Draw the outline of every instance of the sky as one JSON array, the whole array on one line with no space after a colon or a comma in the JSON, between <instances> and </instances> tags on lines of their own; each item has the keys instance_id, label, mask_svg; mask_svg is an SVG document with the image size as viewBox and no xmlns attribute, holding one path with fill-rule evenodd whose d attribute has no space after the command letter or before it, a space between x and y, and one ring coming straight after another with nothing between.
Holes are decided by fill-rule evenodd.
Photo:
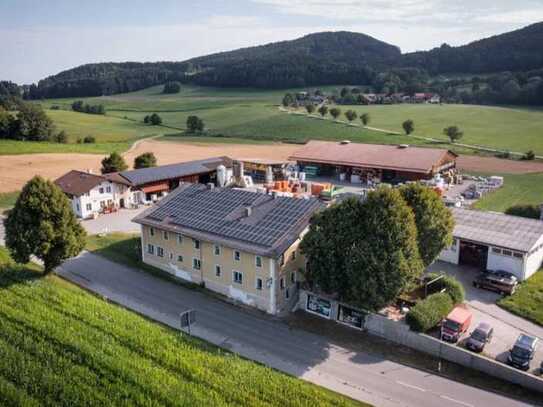
<instances>
[{"instance_id":1,"label":"sky","mask_svg":"<svg viewBox=\"0 0 543 407\"><path fill-rule=\"evenodd\" d=\"M0 36L3 40L0 49L0 80L10 80L20 84L32 83L66 69L91 62L152 61L181 61L195 56L284 40L294 39L313 32L346 30L364 33L398 46L405 52L430 49L445 43L455 46L543 21L543 0L190 0L0 0Z\"/></svg>"}]
</instances>

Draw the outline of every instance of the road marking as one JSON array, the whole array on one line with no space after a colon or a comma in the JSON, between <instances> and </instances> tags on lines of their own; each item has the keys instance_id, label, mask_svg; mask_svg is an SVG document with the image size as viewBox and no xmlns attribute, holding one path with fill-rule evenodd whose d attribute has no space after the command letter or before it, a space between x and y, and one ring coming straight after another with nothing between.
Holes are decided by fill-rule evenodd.
<instances>
[{"instance_id":1,"label":"road marking","mask_svg":"<svg viewBox=\"0 0 543 407\"><path fill-rule=\"evenodd\" d=\"M426 390L420 387L408 384L401 381L397 381L395 382L403 386L414 389L418 390L422 392L426 392Z\"/></svg>"},{"instance_id":2,"label":"road marking","mask_svg":"<svg viewBox=\"0 0 543 407\"><path fill-rule=\"evenodd\" d=\"M440 395L440 397L446 400L456 403L460 404L467 407L474 407L474 405L464 402L455 399L444 395Z\"/></svg>"}]
</instances>

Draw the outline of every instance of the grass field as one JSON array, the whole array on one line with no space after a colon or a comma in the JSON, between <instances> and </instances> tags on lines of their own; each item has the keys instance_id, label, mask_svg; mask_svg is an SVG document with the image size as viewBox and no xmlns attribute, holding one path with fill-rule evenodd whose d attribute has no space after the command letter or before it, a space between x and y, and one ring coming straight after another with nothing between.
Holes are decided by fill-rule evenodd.
<instances>
[{"instance_id":1,"label":"grass field","mask_svg":"<svg viewBox=\"0 0 543 407\"><path fill-rule=\"evenodd\" d=\"M203 118L210 133L235 138L299 141L311 139L329 139L336 140L348 138L354 141L374 143L394 143L429 144L423 141L412 138L367 130L302 115L280 112L278 107L285 90L225 89L200 87L186 85L179 94L165 95L161 93L162 86L158 86L127 94L84 99L89 103L102 103L106 108L107 116L94 116L62 110L48 110L58 126L76 137L94 134L99 142L122 141L132 140L152 134L176 133L172 130L184 130L187 116L195 114ZM458 105L404 105L382 106L339 106L344 111L354 108L358 113L367 112L371 115L371 127L402 132L401 123L407 119L415 120L416 134L448 141L442 133L443 128L450 125L458 125L464 132L463 143L521 152L532 149L538 154L543 154L543 139L540 134L540 124L543 119L543 110L532 109ZM165 127L144 126L141 122L144 116L154 112L160 113ZM42 102L46 108L55 105L68 110L74 99L55 99Z\"/></svg>"},{"instance_id":2,"label":"grass field","mask_svg":"<svg viewBox=\"0 0 543 407\"><path fill-rule=\"evenodd\" d=\"M33 406L116 405L191 405L195 406L250 405L275 406L298 405L361 405L353 401L308 383L238 357L226 351L149 321L120 307L108 303L54 276L42 277L36 266L21 266L11 263L5 249L0 248L0 404Z\"/></svg>"},{"instance_id":3,"label":"grass field","mask_svg":"<svg viewBox=\"0 0 543 407\"><path fill-rule=\"evenodd\" d=\"M501 299L498 304L509 311L522 317L530 320L538 324L543 326L543 271L542 269L529 279L521 284L514 295Z\"/></svg>"},{"instance_id":4,"label":"grass field","mask_svg":"<svg viewBox=\"0 0 543 407\"><path fill-rule=\"evenodd\" d=\"M0 213L4 210L13 207L19 195L19 191L15 192L0 193Z\"/></svg>"},{"instance_id":5,"label":"grass field","mask_svg":"<svg viewBox=\"0 0 543 407\"><path fill-rule=\"evenodd\" d=\"M478 209L493 211L503 212L511 206L519 204L533 204L540 205L543 201L543 173L534 173L530 174L501 174L504 178L504 187L486 195L473 206Z\"/></svg>"}]
</instances>

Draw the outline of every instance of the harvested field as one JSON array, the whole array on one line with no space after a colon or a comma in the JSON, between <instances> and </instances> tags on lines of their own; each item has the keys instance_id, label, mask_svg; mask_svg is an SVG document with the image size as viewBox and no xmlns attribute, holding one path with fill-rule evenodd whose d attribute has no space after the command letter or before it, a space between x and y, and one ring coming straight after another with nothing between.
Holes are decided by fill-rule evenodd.
<instances>
[{"instance_id":1,"label":"harvested field","mask_svg":"<svg viewBox=\"0 0 543 407\"><path fill-rule=\"evenodd\" d=\"M124 155L128 165L132 164L135 157L144 152L152 151L157 157L159 164L167 164L224 155L236 158L254 158L285 159L297 149L300 145L279 143L265 144L192 143L170 142L154 140L141 140ZM72 169L99 171L101 160L104 156L93 154L58 154L29 154L5 156L0 156L0 192L8 192L18 190L34 175L39 174L47 178L53 179ZM459 167L465 171L492 173L511 173L515 174L535 172L543 172L543 163L538 161L518 161L504 160L491 157L461 156L458 160Z\"/></svg>"}]
</instances>

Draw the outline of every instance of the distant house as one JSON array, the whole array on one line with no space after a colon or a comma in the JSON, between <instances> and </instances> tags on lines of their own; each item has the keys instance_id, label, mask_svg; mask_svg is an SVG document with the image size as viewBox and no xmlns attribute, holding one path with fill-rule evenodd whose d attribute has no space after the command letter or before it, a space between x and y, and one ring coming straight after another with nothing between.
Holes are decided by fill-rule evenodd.
<instances>
[{"instance_id":1,"label":"distant house","mask_svg":"<svg viewBox=\"0 0 543 407\"><path fill-rule=\"evenodd\" d=\"M220 293L228 297L271 314L277 314L289 311L296 300L300 271L305 269L305 260L298 247L301 235L307 230L312 214L324 206L318 200L277 197L265 194L198 184L181 184L174 192L147 211L135 218L134 222L141 224L142 257L144 262L161 269L181 279L203 285L208 289Z\"/></svg>"},{"instance_id":2,"label":"distant house","mask_svg":"<svg viewBox=\"0 0 543 407\"><path fill-rule=\"evenodd\" d=\"M113 211L119 208L130 206L134 198L130 187L121 183L114 182L105 176L94 174L87 172L72 170L54 181L57 186L66 194L71 201L73 210L77 217L85 219L95 216L99 214Z\"/></svg>"}]
</instances>

